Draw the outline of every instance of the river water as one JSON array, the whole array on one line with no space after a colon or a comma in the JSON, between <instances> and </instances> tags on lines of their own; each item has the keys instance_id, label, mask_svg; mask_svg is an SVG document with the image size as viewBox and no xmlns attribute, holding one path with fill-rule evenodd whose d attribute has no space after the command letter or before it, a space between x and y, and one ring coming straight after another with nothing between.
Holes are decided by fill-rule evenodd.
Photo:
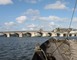
<instances>
[{"instance_id":1,"label":"river water","mask_svg":"<svg viewBox=\"0 0 77 60\"><path fill-rule=\"evenodd\" d=\"M0 37L0 60L31 60L34 53L34 49L36 44L39 43L41 44L50 38L51 37L27 37L23 38L13 37L8 38L4 37Z\"/></svg>"}]
</instances>

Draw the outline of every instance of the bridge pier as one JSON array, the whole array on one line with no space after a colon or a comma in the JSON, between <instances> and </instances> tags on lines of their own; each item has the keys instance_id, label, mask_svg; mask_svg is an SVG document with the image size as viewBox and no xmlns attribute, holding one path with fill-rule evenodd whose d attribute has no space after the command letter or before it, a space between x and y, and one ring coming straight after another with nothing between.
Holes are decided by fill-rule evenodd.
<instances>
[{"instance_id":1,"label":"bridge pier","mask_svg":"<svg viewBox=\"0 0 77 60\"><path fill-rule=\"evenodd\" d=\"M5 33L7 37L10 37L10 33Z\"/></svg>"},{"instance_id":2,"label":"bridge pier","mask_svg":"<svg viewBox=\"0 0 77 60\"><path fill-rule=\"evenodd\" d=\"M74 34L71 35L74 37Z\"/></svg>"},{"instance_id":3,"label":"bridge pier","mask_svg":"<svg viewBox=\"0 0 77 60\"><path fill-rule=\"evenodd\" d=\"M52 35L52 37L57 36L57 34L53 32Z\"/></svg>"},{"instance_id":4,"label":"bridge pier","mask_svg":"<svg viewBox=\"0 0 77 60\"><path fill-rule=\"evenodd\" d=\"M46 37L47 33L42 33L42 37Z\"/></svg>"},{"instance_id":5,"label":"bridge pier","mask_svg":"<svg viewBox=\"0 0 77 60\"><path fill-rule=\"evenodd\" d=\"M31 32L31 37L35 37L35 32L33 32L32 34Z\"/></svg>"},{"instance_id":6,"label":"bridge pier","mask_svg":"<svg viewBox=\"0 0 77 60\"><path fill-rule=\"evenodd\" d=\"M61 37L63 37L63 34L60 34Z\"/></svg>"},{"instance_id":7,"label":"bridge pier","mask_svg":"<svg viewBox=\"0 0 77 60\"><path fill-rule=\"evenodd\" d=\"M23 33L18 33L19 37L23 37L22 34Z\"/></svg>"}]
</instances>

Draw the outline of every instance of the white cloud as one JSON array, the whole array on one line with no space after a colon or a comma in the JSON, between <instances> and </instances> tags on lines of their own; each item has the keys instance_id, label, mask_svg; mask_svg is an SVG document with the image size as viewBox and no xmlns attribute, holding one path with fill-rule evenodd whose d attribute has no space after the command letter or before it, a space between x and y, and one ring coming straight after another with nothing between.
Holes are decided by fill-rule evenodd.
<instances>
[{"instance_id":1,"label":"white cloud","mask_svg":"<svg viewBox=\"0 0 77 60\"><path fill-rule=\"evenodd\" d=\"M34 28L30 28L30 30L34 30Z\"/></svg>"},{"instance_id":2,"label":"white cloud","mask_svg":"<svg viewBox=\"0 0 77 60\"><path fill-rule=\"evenodd\" d=\"M25 2L34 4L41 1L42 0L24 0Z\"/></svg>"},{"instance_id":3,"label":"white cloud","mask_svg":"<svg viewBox=\"0 0 77 60\"><path fill-rule=\"evenodd\" d=\"M31 24L26 27L31 28L35 28L37 26L33 24Z\"/></svg>"},{"instance_id":4,"label":"white cloud","mask_svg":"<svg viewBox=\"0 0 77 60\"><path fill-rule=\"evenodd\" d=\"M44 28L43 24L41 27L40 25L40 28Z\"/></svg>"},{"instance_id":5,"label":"white cloud","mask_svg":"<svg viewBox=\"0 0 77 60\"><path fill-rule=\"evenodd\" d=\"M42 20L49 20L48 17L40 17L37 19Z\"/></svg>"},{"instance_id":6,"label":"white cloud","mask_svg":"<svg viewBox=\"0 0 77 60\"><path fill-rule=\"evenodd\" d=\"M25 10L27 11L23 13L28 17L28 20L37 20L40 14L40 11L37 9L27 9L29 10Z\"/></svg>"},{"instance_id":7,"label":"white cloud","mask_svg":"<svg viewBox=\"0 0 77 60\"><path fill-rule=\"evenodd\" d=\"M26 15L29 21L30 20L47 20L45 21L51 20L62 21L69 20L67 18L63 18L56 16L52 16L52 15L47 17L41 16L40 15L40 11L36 9L35 10L33 9L29 9L23 14L27 14Z\"/></svg>"},{"instance_id":8,"label":"white cloud","mask_svg":"<svg viewBox=\"0 0 77 60\"><path fill-rule=\"evenodd\" d=\"M39 10L35 9L37 10L29 9L23 14L30 15L39 15L40 14Z\"/></svg>"},{"instance_id":9,"label":"white cloud","mask_svg":"<svg viewBox=\"0 0 77 60\"><path fill-rule=\"evenodd\" d=\"M13 31L15 29L12 29L18 25L14 22L6 22L1 26L0 30L3 31Z\"/></svg>"},{"instance_id":10,"label":"white cloud","mask_svg":"<svg viewBox=\"0 0 77 60\"><path fill-rule=\"evenodd\" d=\"M67 20L67 18L63 18L56 16L49 16L47 17L39 17L39 20L48 20L46 21L51 20L52 20L55 21L53 20L59 21L63 21Z\"/></svg>"},{"instance_id":11,"label":"white cloud","mask_svg":"<svg viewBox=\"0 0 77 60\"><path fill-rule=\"evenodd\" d=\"M9 27L12 26L17 25L13 22L5 22L4 25Z\"/></svg>"},{"instance_id":12,"label":"white cloud","mask_svg":"<svg viewBox=\"0 0 77 60\"><path fill-rule=\"evenodd\" d=\"M67 9L66 5L60 1L56 1L55 3L46 5L44 8L47 9Z\"/></svg>"},{"instance_id":13,"label":"white cloud","mask_svg":"<svg viewBox=\"0 0 77 60\"><path fill-rule=\"evenodd\" d=\"M53 22L51 22L50 21L49 26L54 26L56 24Z\"/></svg>"},{"instance_id":14,"label":"white cloud","mask_svg":"<svg viewBox=\"0 0 77 60\"><path fill-rule=\"evenodd\" d=\"M13 28L17 25L13 22L5 22L3 27L2 30L7 31L15 30Z\"/></svg>"},{"instance_id":15,"label":"white cloud","mask_svg":"<svg viewBox=\"0 0 77 60\"><path fill-rule=\"evenodd\" d=\"M74 17L73 20L75 22L77 22L77 17Z\"/></svg>"},{"instance_id":16,"label":"white cloud","mask_svg":"<svg viewBox=\"0 0 77 60\"><path fill-rule=\"evenodd\" d=\"M26 26L28 30L37 30L38 29L38 25L32 24L30 24Z\"/></svg>"},{"instance_id":17,"label":"white cloud","mask_svg":"<svg viewBox=\"0 0 77 60\"><path fill-rule=\"evenodd\" d=\"M48 19L53 20L63 21L67 19L66 18L62 18L57 16L49 16Z\"/></svg>"},{"instance_id":18,"label":"white cloud","mask_svg":"<svg viewBox=\"0 0 77 60\"><path fill-rule=\"evenodd\" d=\"M61 28L60 24L57 24L53 22L50 22L48 26L53 29L60 26Z\"/></svg>"},{"instance_id":19,"label":"white cloud","mask_svg":"<svg viewBox=\"0 0 77 60\"><path fill-rule=\"evenodd\" d=\"M28 29L26 29L26 28L22 28L23 31Z\"/></svg>"},{"instance_id":20,"label":"white cloud","mask_svg":"<svg viewBox=\"0 0 77 60\"><path fill-rule=\"evenodd\" d=\"M0 0L0 5L4 5L11 4L14 2L11 0Z\"/></svg>"},{"instance_id":21,"label":"white cloud","mask_svg":"<svg viewBox=\"0 0 77 60\"><path fill-rule=\"evenodd\" d=\"M54 27L54 29L57 25L53 22L50 22L48 26L50 27Z\"/></svg>"},{"instance_id":22,"label":"white cloud","mask_svg":"<svg viewBox=\"0 0 77 60\"><path fill-rule=\"evenodd\" d=\"M40 17L38 16L33 16L32 15L31 20L36 20Z\"/></svg>"},{"instance_id":23,"label":"white cloud","mask_svg":"<svg viewBox=\"0 0 77 60\"><path fill-rule=\"evenodd\" d=\"M19 16L21 17L17 17L16 19L18 23L24 23L27 19L27 17L25 16Z\"/></svg>"}]
</instances>

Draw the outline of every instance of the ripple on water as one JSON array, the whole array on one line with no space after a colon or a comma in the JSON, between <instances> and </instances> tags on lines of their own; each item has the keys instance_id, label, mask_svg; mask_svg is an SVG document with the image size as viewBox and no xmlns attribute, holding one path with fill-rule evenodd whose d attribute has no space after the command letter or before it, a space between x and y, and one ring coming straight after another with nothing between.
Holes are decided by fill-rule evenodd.
<instances>
[{"instance_id":1,"label":"ripple on water","mask_svg":"<svg viewBox=\"0 0 77 60\"><path fill-rule=\"evenodd\" d=\"M34 52L34 48L36 44L36 43L40 43L40 44L44 42L45 41L51 37L43 37L45 38L37 37L30 38L30 37L23 38L19 38L15 37L7 38L0 37L0 60L31 60L32 56Z\"/></svg>"}]
</instances>

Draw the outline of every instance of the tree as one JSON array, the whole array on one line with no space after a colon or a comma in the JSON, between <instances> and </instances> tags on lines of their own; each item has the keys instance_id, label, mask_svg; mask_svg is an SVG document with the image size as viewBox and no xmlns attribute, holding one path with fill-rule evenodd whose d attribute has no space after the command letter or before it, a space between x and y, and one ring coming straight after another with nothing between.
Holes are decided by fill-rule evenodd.
<instances>
[{"instance_id":1,"label":"tree","mask_svg":"<svg viewBox=\"0 0 77 60\"><path fill-rule=\"evenodd\" d=\"M42 32L43 30L41 27L39 31Z\"/></svg>"},{"instance_id":2,"label":"tree","mask_svg":"<svg viewBox=\"0 0 77 60\"><path fill-rule=\"evenodd\" d=\"M55 31L60 32L60 28L59 27L55 29L57 30Z\"/></svg>"}]
</instances>

